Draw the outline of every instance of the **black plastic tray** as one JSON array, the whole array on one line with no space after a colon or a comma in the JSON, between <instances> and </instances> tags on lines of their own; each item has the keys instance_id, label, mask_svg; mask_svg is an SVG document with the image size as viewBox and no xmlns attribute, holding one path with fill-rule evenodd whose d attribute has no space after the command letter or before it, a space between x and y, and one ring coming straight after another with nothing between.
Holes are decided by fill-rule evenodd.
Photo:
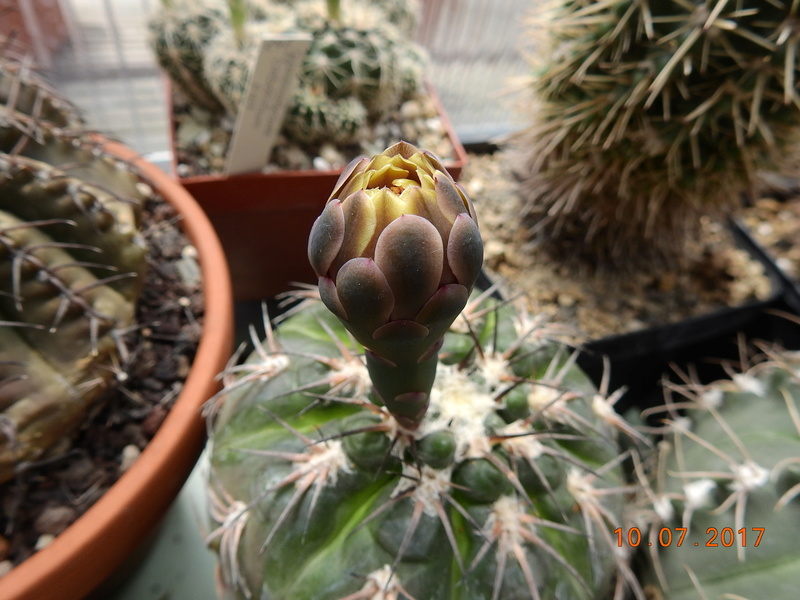
<instances>
[{"instance_id":1,"label":"black plastic tray","mask_svg":"<svg viewBox=\"0 0 800 600\"><path fill-rule=\"evenodd\" d=\"M626 390L615 407L619 413L634 407L643 409L663 403L662 377L675 376L676 368L685 370L690 364L700 381L707 382L726 377L727 373L721 365L726 361L739 360L739 340L743 337L777 343L788 349L800 349L800 323L787 319L786 314L800 316L800 288L777 265L764 249L756 243L743 226L731 220L730 229L737 243L754 258L761 262L773 285L772 293L768 299L723 309L707 314L631 333L611 336L588 342L581 347L578 363L599 387L602 380L606 356L610 365L608 393L622 388Z\"/></svg>"}]
</instances>

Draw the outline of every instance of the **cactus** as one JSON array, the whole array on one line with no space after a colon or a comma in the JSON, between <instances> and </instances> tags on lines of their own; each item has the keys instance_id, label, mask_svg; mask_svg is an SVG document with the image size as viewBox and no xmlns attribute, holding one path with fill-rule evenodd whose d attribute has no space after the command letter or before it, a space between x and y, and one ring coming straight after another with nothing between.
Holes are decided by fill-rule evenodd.
<instances>
[{"instance_id":1,"label":"cactus","mask_svg":"<svg viewBox=\"0 0 800 600\"><path fill-rule=\"evenodd\" d=\"M798 108L795 22L798 16L796 3L782 0L763 2L759 0L686 2L663 0L564 1L549 2L532 18L531 37L539 46L534 48L530 124L515 141L521 157L522 194L534 237L558 254L576 254L601 265L622 260L643 266L679 255L702 215L719 216L737 206L742 195L754 191L759 171L778 169L797 135Z\"/></svg>"},{"instance_id":2,"label":"cactus","mask_svg":"<svg viewBox=\"0 0 800 600\"><path fill-rule=\"evenodd\" d=\"M609 532L625 520L624 498L630 491L622 469L628 455L620 451L616 433L629 427L613 412L613 400L600 394L575 365L575 354L556 341L559 329L484 293L467 298L481 264L480 240L469 200L434 158L402 142L370 160L361 160L345 170L309 238L309 258L320 278L319 301L314 290L272 330L267 320L267 337L244 363L229 368L223 392L209 403L211 441L209 490L211 516L217 526L208 539L218 552L228 597L280 600L457 599L621 598L627 585L638 592L624 555Z\"/></svg>"},{"instance_id":3,"label":"cactus","mask_svg":"<svg viewBox=\"0 0 800 600\"><path fill-rule=\"evenodd\" d=\"M257 42L262 33L307 32L312 36L311 46L300 70L297 87L285 117L283 131L289 141L309 148L328 142L344 147L359 142L371 125L379 122L405 101L421 93L426 56L422 48L413 42L411 28L417 23L419 7L413 0L389 0L379 3L352 0L339 8L339 3L319 0L300 0L284 2L264 0L229 0L222 11L220 2L212 3L208 0L190 10L183 7L183 0L173 0L163 5L151 19L152 43L164 69L191 103L217 114L210 120L235 119L245 92L254 61Z\"/></svg>"},{"instance_id":4,"label":"cactus","mask_svg":"<svg viewBox=\"0 0 800 600\"><path fill-rule=\"evenodd\" d=\"M650 494L652 523L649 537L642 536L642 547L649 541L649 569L643 577L655 591L653 597L674 600L709 598L760 598L767 589L771 599L788 600L796 596L800 555L795 534L800 517L800 414L796 400L800 397L800 354L765 348L766 354L749 360L757 364L734 374L731 379L705 385L690 383L672 388L665 410L666 435L659 448Z\"/></svg>"},{"instance_id":5,"label":"cactus","mask_svg":"<svg viewBox=\"0 0 800 600\"><path fill-rule=\"evenodd\" d=\"M155 11L148 22L152 46L158 61L175 86L197 105L213 113L222 112L223 108L204 76L205 48L218 33L230 27L228 11L223 0L163 0L160 9Z\"/></svg>"},{"instance_id":6,"label":"cactus","mask_svg":"<svg viewBox=\"0 0 800 600\"><path fill-rule=\"evenodd\" d=\"M221 31L211 39L204 50L203 77L212 93L223 106L227 115L235 118L246 91L250 73L255 61L258 41L263 34L288 32L294 30L294 16L285 9L283 11L277 10L271 14L270 18L250 23L240 22L232 28ZM233 13L232 20L241 19L242 15Z\"/></svg>"},{"instance_id":7,"label":"cactus","mask_svg":"<svg viewBox=\"0 0 800 600\"><path fill-rule=\"evenodd\" d=\"M351 96L360 100L367 109L373 122L379 119L390 109L399 106L405 98L401 94L407 90L408 68L402 60L421 56L414 44L404 39L394 30L386 27L372 29L329 24L314 31L314 38L301 75L302 84L323 89L334 99ZM418 81L414 92L418 92L422 81ZM400 71L401 65L407 71Z\"/></svg>"},{"instance_id":8,"label":"cactus","mask_svg":"<svg viewBox=\"0 0 800 600\"><path fill-rule=\"evenodd\" d=\"M363 134L368 121L367 110L357 98L349 97L333 100L325 92L301 85L295 92L283 126L286 135L300 145L308 146L329 142L341 144L349 144L357 141Z\"/></svg>"},{"instance_id":9,"label":"cactus","mask_svg":"<svg viewBox=\"0 0 800 600\"><path fill-rule=\"evenodd\" d=\"M62 451L73 433L101 399L125 350L121 334L133 323L135 306L146 267L144 245L139 233L141 206L146 190L126 167L105 154L100 140L86 131L77 111L20 62L4 57L0 62L0 272L0 463L0 483L13 477L19 464L38 460L53 452Z\"/></svg>"}]
</instances>

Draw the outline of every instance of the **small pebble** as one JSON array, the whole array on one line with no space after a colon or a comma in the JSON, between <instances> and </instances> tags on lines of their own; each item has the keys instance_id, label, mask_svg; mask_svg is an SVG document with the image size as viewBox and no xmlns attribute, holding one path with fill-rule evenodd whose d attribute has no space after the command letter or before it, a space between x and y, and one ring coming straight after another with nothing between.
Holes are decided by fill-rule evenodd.
<instances>
[{"instance_id":1,"label":"small pebble","mask_svg":"<svg viewBox=\"0 0 800 600\"><path fill-rule=\"evenodd\" d=\"M152 437L158 430L169 412L163 406L155 406L141 424L143 434L148 437Z\"/></svg>"},{"instance_id":2,"label":"small pebble","mask_svg":"<svg viewBox=\"0 0 800 600\"><path fill-rule=\"evenodd\" d=\"M52 543L56 538L56 536L51 534L46 534L39 536L35 545L35 550L39 551L43 549Z\"/></svg>"},{"instance_id":3,"label":"small pebble","mask_svg":"<svg viewBox=\"0 0 800 600\"><path fill-rule=\"evenodd\" d=\"M119 473L126 473L135 461L139 458L141 451L136 445L130 444L124 447L121 454L121 460L119 468Z\"/></svg>"},{"instance_id":4,"label":"small pebble","mask_svg":"<svg viewBox=\"0 0 800 600\"><path fill-rule=\"evenodd\" d=\"M14 567L12 561L8 560L0 561L0 577L1 577L11 572Z\"/></svg>"},{"instance_id":5,"label":"small pebble","mask_svg":"<svg viewBox=\"0 0 800 600\"><path fill-rule=\"evenodd\" d=\"M77 517L77 511L71 506L50 506L45 508L36 519L34 523L34 528L37 533L42 534L40 539L47 535L56 536L65 530Z\"/></svg>"},{"instance_id":6,"label":"small pebble","mask_svg":"<svg viewBox=\"0 0 800 600\"><path fill-rule=\"evenodd\" d=\"M320 156L313 157L312 163L314 170L323 171L330 170L334 167L324 158Z\"/></svg>"}]
</instances>

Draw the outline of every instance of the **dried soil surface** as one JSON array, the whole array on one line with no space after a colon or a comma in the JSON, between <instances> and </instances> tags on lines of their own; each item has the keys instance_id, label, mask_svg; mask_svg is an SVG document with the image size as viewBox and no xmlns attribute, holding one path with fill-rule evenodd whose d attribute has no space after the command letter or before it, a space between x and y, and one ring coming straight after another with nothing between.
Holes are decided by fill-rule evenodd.
<instances>
[{"instance_id":1,"label":"dried soil surface","mask_svg":"<svg viewBox=\"0 0 800 600\"><path fill-rule=\"evenodd\" d=\"M143 293L138 305L137 320L139 327L131 331L125 342L130 355L105 403L79 433L70 448L40 463L26 465L15 479L0 486L0 576L50 542L96 502L136 459L163 422L180 391L196 351L201 331L204 310L199 267L194 249L177 225L179 218L172 207L159 198L152 198L146 204L143 230L150 250L148 256L149 268Z\"/></svg>"},{"instance_id":2,"label":"dried soil surface","mask_svg":"<svg viewBox=\"0 0 800 600\"><path fill-rule=\"evenodd\" d=\"M516 193L514 180L503 152L491 154L472 154L461 180L475 205L485 242L487 272L500 286L505 296L524 293L534 311L546 313L554 320L575 327L581 334L577 340L595 339L672 322L726 307L768 298L773 291L773 286L762 265L736 244L725 225L709 219L702 221L702 234L688 245L685 264L677 268L649 273L614 273L590 274L581 269L556 262L530 242L521 226L523 207ZM742 212L740 220L786 272L796 278L800 275L800 199L766 196Z\"/></svg>"}]
</instances>

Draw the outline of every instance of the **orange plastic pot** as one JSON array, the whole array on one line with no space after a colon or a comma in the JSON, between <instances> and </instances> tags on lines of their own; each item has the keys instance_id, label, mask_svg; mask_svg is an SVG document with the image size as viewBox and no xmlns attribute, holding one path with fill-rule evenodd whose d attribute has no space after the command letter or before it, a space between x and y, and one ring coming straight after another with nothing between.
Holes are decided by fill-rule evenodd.
<instances>
[{"instance_id":1,"label":"orange plastic pot","mask_svg":"<svg viewBox=\"0 0 800 600\"><path fill-rule=\"evenodd\" d=\"M204 327L195 358L182 390L161 427L133 465L90 509L46 547L33 555L0 579L0 597L4 600L80 600L126 564L150 534L169 508L195 464L205 443L205 424L201 414L202 405L218 390L217 375L224 367L231 353L233 340L233 305L229 272L221 244L205 213L186 190L165 173L124 146L108 142L106 148L123 160L132 164L180 214L182 229L196 248L202 273L205 298Z\"/></svg>"}]
</instances>

